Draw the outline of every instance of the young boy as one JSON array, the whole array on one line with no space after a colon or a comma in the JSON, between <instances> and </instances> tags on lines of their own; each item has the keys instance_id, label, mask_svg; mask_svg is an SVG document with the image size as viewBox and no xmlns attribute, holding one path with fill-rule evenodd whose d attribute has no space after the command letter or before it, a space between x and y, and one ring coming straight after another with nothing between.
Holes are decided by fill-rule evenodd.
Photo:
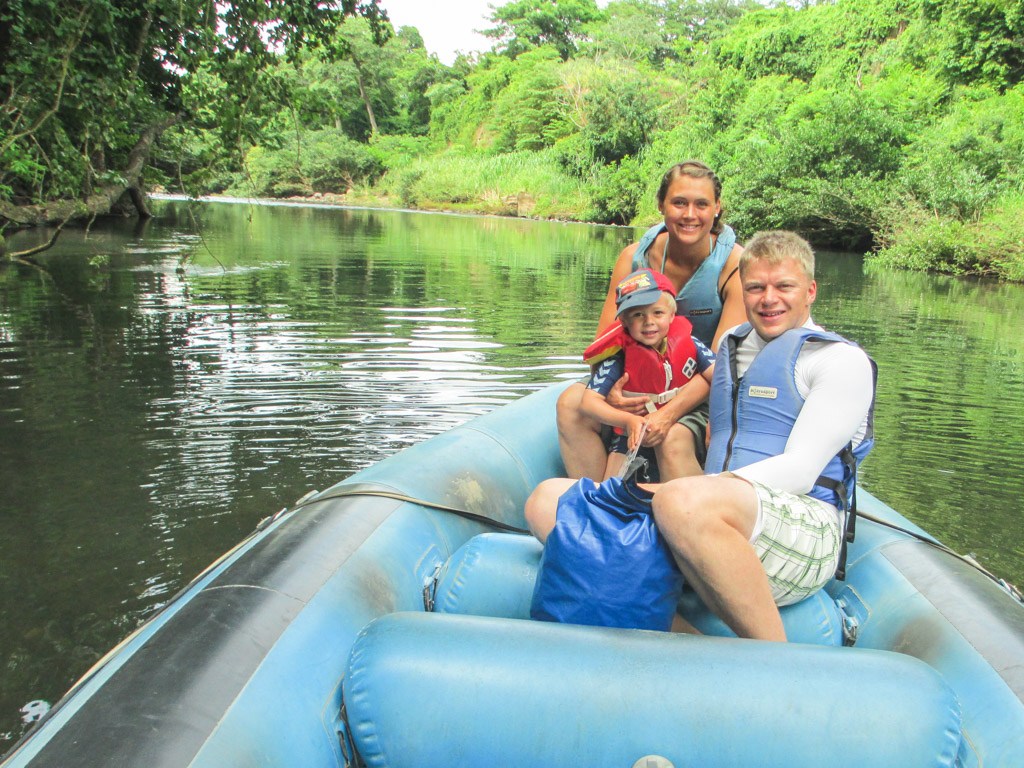
<instances>
[{"instance_id":1,"label":"young boy","mask_svg":"<svg viewBox=\"0 0 1024 768\"><path fill-rule=\"evenodd\" d=\"M610 448L605 474L606 479L620 473L627 453L641 441L641 432L650 415L686 389L688 411L706 399L714 365L714 354L691 333L692 327L687 319L676 316L675 289L663 274L643 268L628 275L616 288L617 322L607 328L584 353L584 360L592 366L592 374L580 407L587 416L617 429ZM694 442L695 434L687 427L675 422L665 435L646 440L645 450L653 449L661 481L701 473ZM606 395L624 372L629 375L627 396L648 395L647 414L642 416L617 409L606 402ZM698 375L708 383L693 381Z\"/></svg>"}]
</instances>

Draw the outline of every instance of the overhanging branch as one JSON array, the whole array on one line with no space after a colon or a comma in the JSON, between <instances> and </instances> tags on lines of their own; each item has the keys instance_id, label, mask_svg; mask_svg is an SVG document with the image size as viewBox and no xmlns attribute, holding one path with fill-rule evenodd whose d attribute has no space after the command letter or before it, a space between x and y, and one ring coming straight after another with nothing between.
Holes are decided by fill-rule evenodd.
<instances>
[{"instance_id":1,"label":"overhanging branch","mask_svg":"<svg viewBox=\"0 0 1024 768\"><path fill-rule=\"evenodd\" d=\"M148 161L153 144L163 132L183 119L183 113L176 113L159 122L152 124L141 133L135 145L129 153L124 170L118 179L105 184L83 199L53 201L41 204L21 205L0 201L0 221L6 221L18 228L49 225L66 222L72 219L81 219L108 214L125 193L129 193L133 204L140 216L146 217L150 216L145 200L145 194L140 184L141 175Z\"/></svg>"}]
</instances>

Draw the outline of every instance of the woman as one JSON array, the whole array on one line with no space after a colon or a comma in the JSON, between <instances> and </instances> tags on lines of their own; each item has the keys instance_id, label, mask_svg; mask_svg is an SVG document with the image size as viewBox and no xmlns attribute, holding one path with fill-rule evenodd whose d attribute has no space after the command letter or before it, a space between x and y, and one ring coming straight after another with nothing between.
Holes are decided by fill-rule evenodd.
<instances>
[{"instance_id":1,"label":"woman","mask_svg":"<svg viewBox=\"0 0 1024 768\"><path fill-rule=\"evenodd\" d=\"M740 252L733 230L722 222L721 183L709 167L698 161L685 161L667 170L657 192L658 207L664 221L652 228L637 242L625 247L615 263L597 328L599 334L615 318L615 288L628 273L648 267L665 274L677 290L678 314L690 320L694 335L715 350L721 333L745 320L741 288L737 270ZM585 385L573 383L559 398L556 410L562 459L570 477L601 479L608 458L598 423L581 414L580 407ZM694 401L692 387L685 397L681 395L650 416L644 446L662 445L672 430L689 429L694 441L677 441L681 450L693 452L692 462L698 462L703 453L706 412L689 413L700 403ZM629 377L623 376L606 398L608 403L633 413L644 413L644 398L621 396Z\"/></svg>"}]
</instances>

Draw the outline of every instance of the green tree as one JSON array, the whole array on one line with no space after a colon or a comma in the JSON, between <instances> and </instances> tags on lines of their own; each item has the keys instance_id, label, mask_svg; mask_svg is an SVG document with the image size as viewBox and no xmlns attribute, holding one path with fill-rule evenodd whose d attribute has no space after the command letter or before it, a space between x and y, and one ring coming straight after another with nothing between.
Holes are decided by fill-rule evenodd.
<instances>
[{"instance_id":1,"label":"green tree","mask_svg":"<svg viewBox=\"0 0 1024 768\"><path fill-rule=\"evenodd\" d=\"M696 56L705 54L709 41L721 37L734 22L748 11L763 7L755 0L617 0L606 7L604 18L590 24L588 28L596 50L636 62L645 61L658 68L670 62L690 61Z\"/></svg>"},{"instance_id":2,"label":"green tree","mask_svg":"<svg viewBox=\"0 0 1024 768\"><path fill-rule=\"evenodd\" d=\"M345 16L362 15L372 20L382 35L386 18L374 0L344 0L330 5L313 0L239 0L211 3L206 0L153 0L143 3L120 0L8 0L0 10L0 209L0 220L18 225L65 219L76 214L87 216L108 211L127 193L140 211L145 211L142 179L153 144L169 126L191 119L185 100L186 84L191 75L204 71L226 84L219 107L218 125L229 146L247 129L248 121L261 102L276 95L263 77L268 65L313 43L329 40ZM61 199L71 201L65 205L52 204Z\"/></svg>"},{"instance_id":3,"label":"green tree","mask_svg":"<svg viewBox=\"0 0 1024 768\"><path fill-rule=\"evenodd\" d=\"M485 35L496 40L498 49L513 58L527 50L546 44L553 45L563 60L567 60L575 54L579 43L586 38L586 25L601 19L603 15L595 0L514 0L495 9L491 17L496 27L483 31Z\"/></svg>"},{"instance_id":4,"label":"green tree","mask_svg":"<svg viewBox=\"0 0 1024 768\"><path fill-rule=\"evenodd\" d=\"M653 66L661 65L675 54L670 35L665 29L666 15L664 4L655 0L617 0L606 7L604 18L590 24L588 28L592 43L584 48L598 57L606 55L638 63L646 62Z\"/></svg>"},{"instance_id":5,"label":"green tree","mask_svg":"<svg viewBox=\"0 0 1024 768\"><path fill-rule=\"evenodd\" d=\"M546 45L523 54L517 59L515 70L509 82L495 99L491 120L496 137L494 151L539 150L552 145L559 139L571 133L572 127L562 112L559 98L562 87L560 68L562 62L556 50L551 46Z\"/></svg>"}]
</instances>

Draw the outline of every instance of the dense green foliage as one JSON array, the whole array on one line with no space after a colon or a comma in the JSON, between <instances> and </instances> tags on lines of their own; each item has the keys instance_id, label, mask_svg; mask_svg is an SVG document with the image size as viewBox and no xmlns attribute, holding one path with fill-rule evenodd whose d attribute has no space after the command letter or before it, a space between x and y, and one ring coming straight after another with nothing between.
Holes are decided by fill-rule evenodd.
<instances>
[{"instance_id":1,"label":"dense green foliage","mask_svg":"<svg viewBox=\"0 0 1024 768\"><path fill-rule=\"evenodd\" d=\"M375 0L343 0L329 7L314 0L240 0L212 3L207 0L149 0L143 3L120 0L7 0L0 8L0 202L19 204L88 197L94 189L130 170L132 152L145 153L153 136L172 124L183 123L213 130L216 138L206 138L203 150L210 160L221 160L211 142L232 146L263 138L267 114L278 112L275 83L266 76L267 69L310 45L329 45L337 40L336 30L343 18L359 13L371 20L378 39L384 30ZM180 140L169 139L170 146L181 149Z\"/></svg>"},{"instance_id":2,"label":"dense green foliage","mask_svg":"<svg viewBox=\"0 0 1024 768\"><path fill-rule=\"evenodd\" d=\"M238 2L228 36L242 51L257 47L243 22L259 9L261 19L292 13L279 35L287 57L262 47L255 63L211 42L204 6L196 0L174 14L178 39L162 38L178 71L151 55L141 60L160 74L145 80L147 98L132 100L123 62L94 76L106 89L102 126L50 119L51 136L38 132L33 144L9 141L11 122L0 124L5 170L0 195L44 197L75 194L100 172L89 149L101 136L107 151L128 147L139 126L177 108L190 117L166 132L157 147L150 179L174 188L265 195L340 194L357 201L646 225L657 216L652 194L663 169L693 156L709 162L723 177L728 217L744 239L763 227L791 227L825 246L872 249L884 264L1022 279L1019 243L1024 240L1024 0L850 0L769 7L751 0L614 0L602 8L593 0L515 0L493 8L494 50L445 65L427 53L417 31L367 23L350 2L344 22L314 4ZM66 34L49 36L49 68L81 78L82 62L60 55ZM18 0L4 30L36 23L45 0ZM92 29L63 5L56 28ZM135 51L129 39L114 50ZM83 7L113 8L115 0ZM4 82L13 81L8 57Z\"/></svg>"}]
</instances>

